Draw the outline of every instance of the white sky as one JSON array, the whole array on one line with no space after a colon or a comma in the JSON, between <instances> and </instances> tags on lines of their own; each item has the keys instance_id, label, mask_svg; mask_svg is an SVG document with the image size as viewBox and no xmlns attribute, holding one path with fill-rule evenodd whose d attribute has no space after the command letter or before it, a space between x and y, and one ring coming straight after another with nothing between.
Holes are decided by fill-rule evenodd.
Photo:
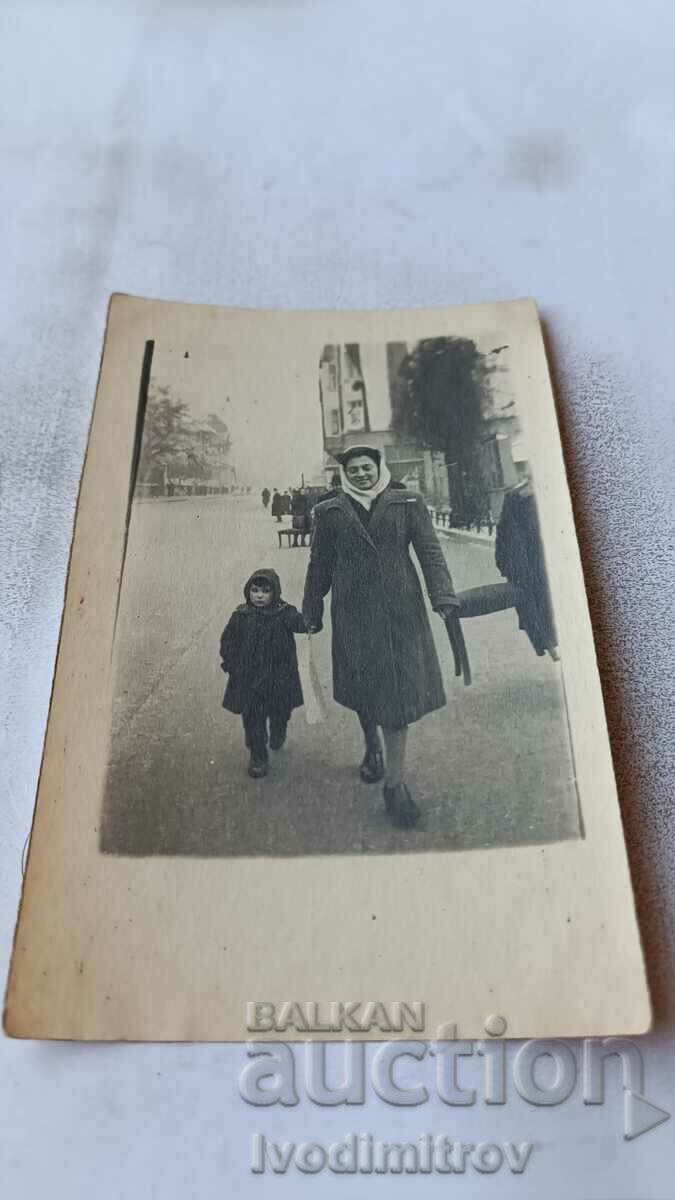
<instances>
[{"instance_id":1,"label":"white sky","mask_svg":"<svg viewBox=\"0 0 675 1200\"><path fill-rule=\"evenodd\" d=\"M322 431L318 384L319 349L313 357L313 371L308 371L299 364L296 371L278 355L252 354L250 348L186 347L190 357L186 359L182 351L156 344L153 361L152 383L171 386L173 397L184 399L195 418L215 412L228 426L233 443L231 458L240 483L283 488L299 485L304 471L306 481L320 474L322 465Z\"/></svg>"},{"instance_id":2,"label":"white sky","mask_svg":"<svg viewBox=\"0 0 675 1200\"><path fill-rule=\"evenodd\" d=\"M152 370L152 382L159 385L171 385L173 397L187 402L194 417L216 413L228 426L233 443L231 459L240 483L281 488L300 485L302 472L307 482L322 478L322 430L318 383L321 346L309 343L291 357L283 344L252 345L248 343L227 346L206 342L183 347L156 344ZM510 398L509 377L507 371L493 379L501 404ZM504 343L505 339L496 334L482 337L477 341L483 353ZM500 366L508 367L508 350L500 354Z\"/></svg>"}]
</instances>

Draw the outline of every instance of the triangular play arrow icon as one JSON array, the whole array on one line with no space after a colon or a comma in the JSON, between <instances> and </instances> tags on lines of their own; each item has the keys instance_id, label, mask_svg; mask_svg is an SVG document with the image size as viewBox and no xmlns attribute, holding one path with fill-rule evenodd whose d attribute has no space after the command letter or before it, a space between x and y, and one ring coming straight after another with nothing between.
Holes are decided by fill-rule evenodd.
<instances>
[{"instance_id":1,"label":"triangular play arrow icon","mask_svg":"<svg viewBox=\"0 0 675 1200\"><path fill-rule=\"evenodd\" d=\"M650 1102L643 1095L626 1088L624 1099L624 1136L626 1140L632 1140L670 1119L671 1114Z\"/></svg>"}]
</instances>

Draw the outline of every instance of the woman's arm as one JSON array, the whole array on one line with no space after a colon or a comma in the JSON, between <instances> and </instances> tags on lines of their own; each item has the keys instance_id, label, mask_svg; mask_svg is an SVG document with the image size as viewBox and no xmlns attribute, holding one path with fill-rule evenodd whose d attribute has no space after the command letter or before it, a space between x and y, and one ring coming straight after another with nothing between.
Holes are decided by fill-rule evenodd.
<instances>
[{"instance_id":1,"label":"woman's arm","mask_svg":"<svg viewBox=\"0 0 675 1200\"><path fill-rule=\"evenodd\" d=\"M288 631L294 634L300 634L308 632L307 624L303 616L295 606L288 603L286 603L282 616L283 623Z\"/></svg>"},{"instance_id":2,"label":"woman's arm","mask_svg":"<svg viewBox=\"0 0 675 1200\"><path fill-rule=\"evenodd\" d=\"M421 566L432 607L437 611L456 607L458 603L449 570L437 535L423 497L419 496L409 506L412 511L411 528L411 541Z\"/></svg>"},{"instance_id":3,"label":"woman's arm","mask_svg":"<svg viewBox=\"0 0 675 1200\"><path fill-rule=\"evenodd\" d=\"M335 546L334 537L325 519L325 515L315 508L315 523L311 543L310 559L306 576L302 610L306 625L312 631L318 631L322 627L324 599L331 588L335 559Z\"/></svg>"}]
</instances>

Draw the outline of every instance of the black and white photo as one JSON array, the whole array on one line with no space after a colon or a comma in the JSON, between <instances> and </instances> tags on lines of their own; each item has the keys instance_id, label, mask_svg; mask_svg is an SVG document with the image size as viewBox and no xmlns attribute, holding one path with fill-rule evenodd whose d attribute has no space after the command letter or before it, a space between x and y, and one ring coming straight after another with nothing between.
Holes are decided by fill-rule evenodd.
<instances>
[{"instance_id":1,"label":"black and white photo","mask_svg":"<svg viewBox=\"0 0 675 1200\"><path fill-rule=\"evenodd\" d=\"M648 1000L592 636L552 394L536 308L528 301L431 311L339 313L223 310L115 297L111 309L76 523L60 648L6 1017L10 1031L39 1036L189 1040L245 1038L247 1005L362 1003L373 997L423 1003L429 1030L451 1021L468 1037L483 1037L486 1014L502 1014L511 1037L638 1031L649 1023ZM59 985L43 994L44 972Z\"/></svg>"},{"instance_id":2,"label":"black and white photo","mask_svg":"<svg viewBox=\"0 0 675 1200\"><path fill-rule=\"evenodd\" d=\"M581 829L556 633L531 469L505 335L498 329L473 339L451 333L409 342L323 344L315 349L316 371L292 412L272 386L254 403L224 354L211 360L190 348L177 355L155 341L132 510L115 654L113 721L101 847L111 853L233 855L451 850L549 841L580 836ZM306 721L315 685L328 702L320 724ZM460 679L454 672L458 643L467 663ZM268 445L261 431L271 425L277 437Z\"/></svg>"}]
</instances>

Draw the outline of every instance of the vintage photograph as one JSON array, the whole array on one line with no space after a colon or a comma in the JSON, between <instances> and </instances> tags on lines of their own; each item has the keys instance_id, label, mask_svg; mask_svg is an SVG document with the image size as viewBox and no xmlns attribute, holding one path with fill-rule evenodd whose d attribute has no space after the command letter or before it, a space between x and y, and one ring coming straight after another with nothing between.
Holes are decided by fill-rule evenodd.
<instances>
[{"instance_id":1,"label":"vintage photograph","mask_svg":"<svg viewBox=\"0 0 675 1200\"><path fill-rule=\"evenodd\" d=\"M367 1001L379 997L423 1002L428 1031L453 1022L465 1038L484 1038L486 1014L503 1014L510 1038L639 1032L649 1025L650 1011L591 628L553 397L536 305L527 300L435 310L297 312L226 309L113 297L78 507L57 667L4 1024L14 1036L142 1040L243 1040L250 1003Z\"/></svg>"},{"instance_id":2,"label":"vintage photograph","mask_svg":"<svg viewBox=\"0 0 675 1200\"><path fill-rule=\"evenodd\" d=\"M99 845L109 855L274 856L380 854L507 847L576 839L583 834L565 702L561 656L537 508L537 484L511 364L509 337L497 329L473 338L447 330L421 340L335 342L309 346L297 364L281 340L258 357L235 346L148 343L140 380L138 442L113 652L112 718Z\"/></svg>"}]
</instances>

